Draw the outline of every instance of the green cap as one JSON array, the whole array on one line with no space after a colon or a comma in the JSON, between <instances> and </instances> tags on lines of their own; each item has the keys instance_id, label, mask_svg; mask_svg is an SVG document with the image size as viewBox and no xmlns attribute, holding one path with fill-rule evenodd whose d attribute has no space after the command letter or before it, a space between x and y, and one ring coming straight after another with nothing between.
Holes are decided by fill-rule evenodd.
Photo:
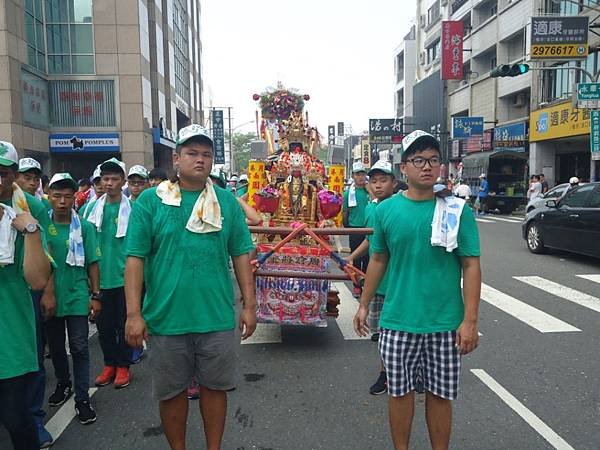
<instances>
[{"instance_id":1,"label":"green cap","mask_svg":"<svg viewBox=\"0 0 600 450\"><path fill-rule=\"evenodd\" d=\"M76 182L69 173L56 173L52 178L49 183L48 187L51 189L55 183L57 183L65 181L69 182L74 191L78 191L78 185Z\"/></svg>"}]
</instances>

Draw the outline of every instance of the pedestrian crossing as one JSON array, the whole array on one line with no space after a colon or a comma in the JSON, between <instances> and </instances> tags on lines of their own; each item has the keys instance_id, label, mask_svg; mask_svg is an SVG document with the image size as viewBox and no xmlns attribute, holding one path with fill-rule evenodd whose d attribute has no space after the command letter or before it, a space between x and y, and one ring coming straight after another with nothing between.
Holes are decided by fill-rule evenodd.
<instances>
[{"instance_id":1,"label":"pedestrian crossing","mask_svg":"<svg viewBox=\"0 0 600 450\"><path fill-rule=\"evenodd\" d=\"M476 216L476 221L480 223L509 223L520 224L522 223L522 219L516 216L502 216L487 214L482 216Z\"/></svg>"},{"instance_id":2,"label":"pedestrian crossing","mask_svg":"<svg viewBox=\"0 0 600 450\"><path fill-rule=\"evenodd\" d=\"M482 283L481 300L514 319L540 333L562 333L583 332L573 321L571 317L556 317L543 310L530 305L525 297L517 298L487 284ZM550 295L557 301L566 301L579 307L587 309L600 314L600 298L572 287L579 278L600 284L600 274L573 275L571 286L567 286L539 276L514 276L513 279ZM358 301L354 299L350 290L344 282L331 283L339 292L340 304L338 308L340 314L338 318L329 321L329 326L334 327L344 340L351 341L368 339L357 336L353 327L353 319L358 307ZM280 325L258 323L256 333L242 344L281 344L285 342Z\"/></svg>"}]
</instances>

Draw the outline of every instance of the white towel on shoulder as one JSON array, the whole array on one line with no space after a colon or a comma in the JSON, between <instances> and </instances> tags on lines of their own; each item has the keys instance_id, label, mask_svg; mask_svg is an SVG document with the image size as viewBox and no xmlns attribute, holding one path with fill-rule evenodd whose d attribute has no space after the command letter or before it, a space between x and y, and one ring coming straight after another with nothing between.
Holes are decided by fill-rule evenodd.
<instances>
[{"instance_id":1,"label":"white towel on shoulder","mask_svg":"<svg viewBox=\"0 0 600 450\"><path fill-rule=\"evenodd\" d=\"M120 238L125 237L127 231L130 213L131 213L131 205L129 199L124 195L122 195L119 210L116 235L115 237ZM103 221L104 208L107 198L107 194L103 194L94 204L93 209L88 216L87 220L96 226L97 231L101 232L102 221Z\"/></svg>"},{"instance_id":2,"label":"white towel on shoulder","mask_svg":"<svg viewBox=\"0 0 600 450\"><path fill-rule=\"evenodd\" d=\"M352 183L349 189L348 198L348 207L356 207L357 205L356 192L356 187L354 183Z\"/></svg>"},{"instance_id":3,"label":"white towel on shoulder","mask_svg":"<svg viewBox=\"0 0 600 450\"><path fill-rule=\"evenodd\" d=\"M0 221L0 266L14 264L15 242L18 233L12 225L12 222L16 216L16 213L14 209L4 204L0 203L0 208L4 210L2 218Z\"/></svg>"},{"instance_id":4,"label":"white towel on shoulder","mask_svg":"<svg viewBox=\"0 0 600 450\"><path fill-rule=\"evenodd\" d=\"M466 203L465 200L452 196L448 196L444 198L436 197L436 204L432 224L431 245L445 247L447 252L451 252L458 247L458 235L460 224L460 220L463 208Z\"/></svg>"}]
</instances>

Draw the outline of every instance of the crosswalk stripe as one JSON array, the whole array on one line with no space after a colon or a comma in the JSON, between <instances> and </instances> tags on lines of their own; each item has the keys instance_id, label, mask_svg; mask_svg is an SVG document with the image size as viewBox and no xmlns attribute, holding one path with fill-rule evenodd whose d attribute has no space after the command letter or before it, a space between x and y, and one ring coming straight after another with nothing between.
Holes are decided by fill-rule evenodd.
<instances>
[{"instance_id":1,"label":"crosswalk stripe","mask_svg":"<svg viewBox=\"0 0 600 450\"><path fill-rule=\"evenodd\" d=\"M600 283L600 274L592 274L590 275L575 275L578 277L592 281L598 283Z\"/></svg>"},{"instance_id":2,"label":"crosswalk stripe","mask_svg":"<svg viewBox=\"0 0 600 450\"><path fill-rule=\"evenodd\" d=\"M44 426L54 439L56 441L76 415L74 397L73 395L68 401L64 403L61 407ZM90 398L95 394L98 389L96 388L90 388L88 391Z\"/></svg>"},{"instance_id":3,"label":"crosswalk stripe","mask_svg":"<svg viewBox=\"0 0 600 450\"><path fill-rule=\"evenodd\" d=\"M600 313L600 299L591 295L584 293L538 276L520 276L514 278L529 285L566 300Z\"/></svg>"},{"instance_id":4,"label":"crosswalk stripe","mask_svg":"<svg viewBox=\"0 0 600 450\"><path fill-rule=\"evenodd\" d=\"M484 219L476 218L477 223L478 222L485 223L493 223L493 221Z\"/></svg>"},{"instance_id":5,"label":"crosswalk stripe","mask_svg":"<svg viewBox=\"0 0 600 450\"><path fill-rule=\"evenodd\" d=\"M487 285L482 283L481 294L481 298L488 303L543 333L556 332L573 332L581 330L542 311L530 305L497 290Z\"/></svg>"},{"instance_id":6,"label":"crosswalk stripe","mask_svg":"<svg viewBox=\"0 0 600 450\"><path fill-rule=\"evenodd\" d=\"M345 340L355 340L368 339L368 337L360 337L354 332L353 320L358 308L358 303L354 298L351 291L348 288L343 282L335 282L333 283L334 288L338 290L339 294L340 303L338 306L339 315L337 319L337 325Z\"/></svg>"},{"instance_id":7,"label":"crosswalk stripe","mask_svg":"<svg viewBox=\"0 0 600 450\"><path fill-rule=\"evenodd\" d=\"M258 323L254 334L247 339L240 342L243 344L259 344L282 343L281 328L280 324L270 323Z\"/></svg>"},{"instance_id":8,"label":"crosswalk stripe","mask_svg":"<svg viewBox=\"0 0 600 450\"><path fill-rule=\"evenodd\" d=\"M471 372L485 384L490 389L508 406L514 411L541 436L551 445L558 450L573 450L575 449L560 436L509 392L484 370L480 369L471 369Z\"/></svg>"},{"instance_id":9,"label":"crosswalk stripe","mask_svg":"<svg viewBox=\"0 0 600 450\"><path fill-rule=\"evenodd\" d=\"M511 223L521 223L522 221L518 219L512 219L501 217L496 216L486 215L486 219L491 219L497 221L501 221Z\"/></svg>"}]
</instances>

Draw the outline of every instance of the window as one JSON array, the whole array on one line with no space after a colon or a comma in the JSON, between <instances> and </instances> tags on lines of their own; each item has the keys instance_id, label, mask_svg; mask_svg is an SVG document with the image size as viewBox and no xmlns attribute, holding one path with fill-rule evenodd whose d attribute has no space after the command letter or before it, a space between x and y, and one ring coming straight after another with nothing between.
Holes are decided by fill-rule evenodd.
<instances>
[{"instance_id":1,"label":"window","mask_svg":"<svg viewBox=\"0 0 600 450\"><path fill-rule=\"evenodd\" d=\"M427 65L431 64L435 61L440 57L441 50L441 46L440 41L439 39L434 42L434 43L427 47L426 52L426 63Z\"/></svg>"},{"instance_id":2,"label":"window","mask_svg":"<svg viewBox=\"0 0 600 450\"><path fill-rule=\"evenodd\" d=\"M175 53L174 51L175 79L175 89L177 94L185 101L189 103L190 99L189 76L189 56L188 35L187 12L187 2L184 0L174 0L173 6L174 41Z\"/></svg>"},{"instance_id":3,"label":"window","mask_svg":"<svg viewBox=\"0 0 600 450\"><path fill-rule=\"evenodd\" d=\"M555 14L560 15L578 15L578 13L584 11L584 10L589 11L589 8L597 6L597 0L546 0L546 12ZM584 8L584 5L588 7L588 8Z\"/></svg>"},{"instance_id":4,"label":"window","mask_svg":"<svg viewBox=\"0 0 600 450\"><path fill-rule=\"evenodd\" d=\"M497 65L497 58L495 54L490 58L490 71L496 67Z\"/></svg>"},{"instance_id":5,"label":"window","mask_svg":"<svg viewBox=\"0 0 600 450\"><path fill-rule=\"evenodd\" d=\"M46 72L45 47L44 34L43 11L42 0L25 0L25 35L27 43L28 61L29 65L43 72Z\"/></svg>"},{"instance_id":6,"label":"window","mask_svg":"<svg viewBox=\"0 0 600 450\"><path fill-rule=\"evenodd\" d=\"M596 185L590 184L584 185L573 191L567 194L563 201L560 202L560 206L565 206L571 208L581 208L586 207L591 193L594 189Z\"/></svg>"},{"instance_id":7,"label":"window","mask_svg":"<svg viewBox=\"0 0 600 450\"><path fill-rule=\"evenodd\" d=\"M437 21L440 16L440 1L436 0L432 6L428 9L427 18L427 25L430 25L436 21Z\"/></svg>"},{"instance_id":8,"label":"window","mask_svg":"<svg viewBox=\"0 0 600 450\"><path fill-rule=\"evenodd\" d=\"M548 191L544 198L548 199L559 198L566 192L567 188L567 186L562 186L564 187L555 188Z\"/></svg>"}]
</instances>

